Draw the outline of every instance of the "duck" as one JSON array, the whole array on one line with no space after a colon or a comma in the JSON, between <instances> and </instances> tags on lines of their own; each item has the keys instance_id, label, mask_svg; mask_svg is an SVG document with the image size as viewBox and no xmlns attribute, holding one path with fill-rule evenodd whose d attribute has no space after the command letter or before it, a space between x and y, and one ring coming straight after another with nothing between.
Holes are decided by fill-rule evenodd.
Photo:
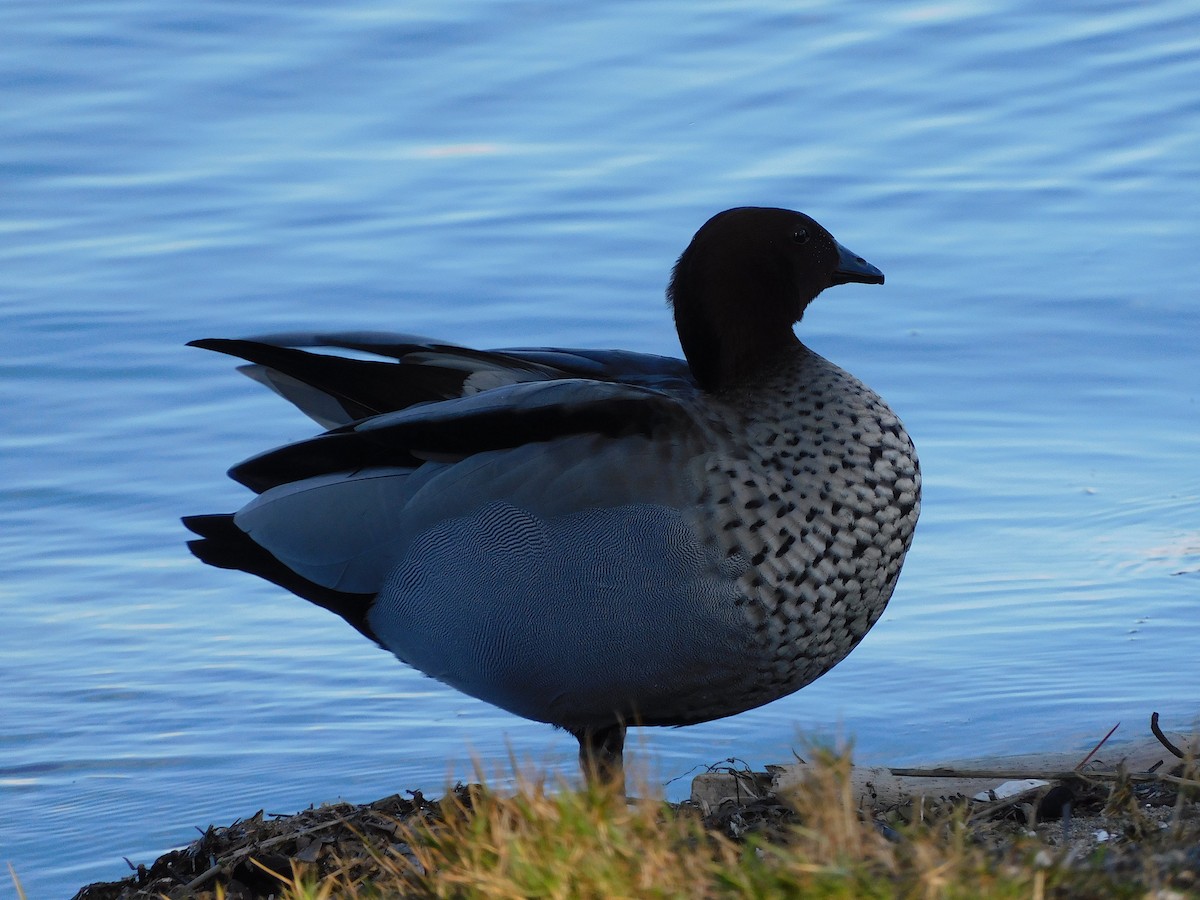
<instances>
[{"instance_id":1,"label":"duck","mask_svg":"<svg viewBox=\"0 0 1200 900\"><path fill-rule=\"evenodd\" d=\"M829 286L883 283L884 275L805 213L780 208L738 207L715 214L696 232L672 269L666 293L685 359L616 350L533 348L479 350L405 334L367 332L275 334L251 339L203 339L190 345L239 358L243 372L308 414L324 431L241 461L228 474L257 495L237 512L185 517L192 553L206 564L256 575L336 614L366 637L426 675L521 717L563 728L576 738L585 782L624 786L623 749L630 726L685 726L738 714L798 691L844 659L879 619L893 593L920 514L920 468L914 446L900 419L876 392L802 343L794 331L809 304Z\"/></svg>"}]
</instances>

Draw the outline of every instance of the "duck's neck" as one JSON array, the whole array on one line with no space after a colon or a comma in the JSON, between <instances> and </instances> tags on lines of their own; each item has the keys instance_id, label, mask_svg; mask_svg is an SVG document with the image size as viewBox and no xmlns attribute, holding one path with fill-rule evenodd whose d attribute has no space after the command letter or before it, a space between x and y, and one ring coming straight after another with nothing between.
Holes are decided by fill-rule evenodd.
<instances>
[{"instance_id":1,"label":"duck's neck","mask_svg":"<svg viewBox=\"0 0 1200 900\"><path fill-rule=\"evenodd\" d=\"M714 348L702 355L687 354L690 367L702 388L709 393L722 394L739 391L748 385L752 386L766 373L776 371L808 351L789 328L766 334L727 334Z\"/></svg>"},{"instance_id":2,"label":"duck's neck","mask_svg":"<svg viewBox=\"0 0 1200 900\"><path fill-rule=\"evenodd\" d=\"M719 393L753 378L756 372L795 352L802 346L791 328L800 320L807 303L779 267L745 253L730 260L716 253L694 258L689 249L677 264L668 291L683 352L700 387L710 393Z\"/></svg>"}]
</instances>

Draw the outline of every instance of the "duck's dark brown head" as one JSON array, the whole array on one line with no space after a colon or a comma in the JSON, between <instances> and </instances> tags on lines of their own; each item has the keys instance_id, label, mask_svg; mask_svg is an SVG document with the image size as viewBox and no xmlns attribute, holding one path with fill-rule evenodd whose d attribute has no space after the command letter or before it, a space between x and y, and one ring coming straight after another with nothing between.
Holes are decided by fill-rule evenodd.
<instances>
[{"instance_id":1,"label":"duck's dark brown head","mask_svg":"<svg viewBox=\"0 0 1200 900\"><path fill-rule=\"evenodd\" d=\"M840 245L819 223L803 213L773 208L741 207L718 213L702 226L678 260L667 291L683 350L696 380L705 391L716 392L741 381L798 342L791 328L800 320L809 303L826 287L853 282L882 285L884 277L881 271Z\"/></svg>"}]
</instances>

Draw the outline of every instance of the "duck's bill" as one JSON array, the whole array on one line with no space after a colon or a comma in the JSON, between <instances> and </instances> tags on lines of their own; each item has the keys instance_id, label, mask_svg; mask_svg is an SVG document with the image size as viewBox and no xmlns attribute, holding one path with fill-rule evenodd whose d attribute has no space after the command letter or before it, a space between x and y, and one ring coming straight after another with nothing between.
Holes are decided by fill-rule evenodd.
<instances>
[{"instance_id":1,"label":"duck's bill","mask_svg":"<svg viewBox=\"0 0 1200 900\"><path fill-rule=\"evenodd\" d=\"M832 285L851 283L884 284L884 276L881 270L869 263L864 259L841 245L837 244L839 255L838 266L833 275Z\"/></svg>"}]
</instances>

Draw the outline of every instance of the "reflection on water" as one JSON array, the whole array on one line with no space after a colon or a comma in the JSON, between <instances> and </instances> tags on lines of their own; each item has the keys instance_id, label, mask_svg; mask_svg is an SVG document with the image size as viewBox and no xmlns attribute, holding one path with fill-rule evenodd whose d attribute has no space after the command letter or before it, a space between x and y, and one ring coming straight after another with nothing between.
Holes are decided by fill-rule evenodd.
<instances>
[{"instance_id":1,"label":"reflection on water","mask_svg":"<svg viewBox=\"0 0 1200 900\"><path fill-rule=\"evenodd\" d=\"M1156 708L1172 728L1193 722L1200 572L1197 239L1200 162L1198 12L1182 2L1096 5L1088 14L1020 4L642 4L566 9L436 5L254 6L205 11L148 2L30 6L6 12L8 101L0 114L3 452L0 666L0 850L34 896L60 895L190 839L192 827L341 797L362 800L471 775L473 755L491 772L514 756L572 771L574 740L462 697L407 670L325 613L250 578L206 569L185 554L179 514L236 508L244 495L220 473L231 461L310 432L308 421L185 343L190 338L313 328L390 328L487 346L554 344L678 352L661 293L673 259L701 221L723 206L756 204L803 207L888 273L885 289L841 288L808 311L804 339L881 391L905 419L926 468L925 513L893 606L852 657L811 688L757 712L685 730L646 730L630 746L663 782L730 755L758 765L787 759L803 736L852 737L862 758L903 762L1094 743L1118 719L1129 734Z\"/></svg>"}]
</instances>

